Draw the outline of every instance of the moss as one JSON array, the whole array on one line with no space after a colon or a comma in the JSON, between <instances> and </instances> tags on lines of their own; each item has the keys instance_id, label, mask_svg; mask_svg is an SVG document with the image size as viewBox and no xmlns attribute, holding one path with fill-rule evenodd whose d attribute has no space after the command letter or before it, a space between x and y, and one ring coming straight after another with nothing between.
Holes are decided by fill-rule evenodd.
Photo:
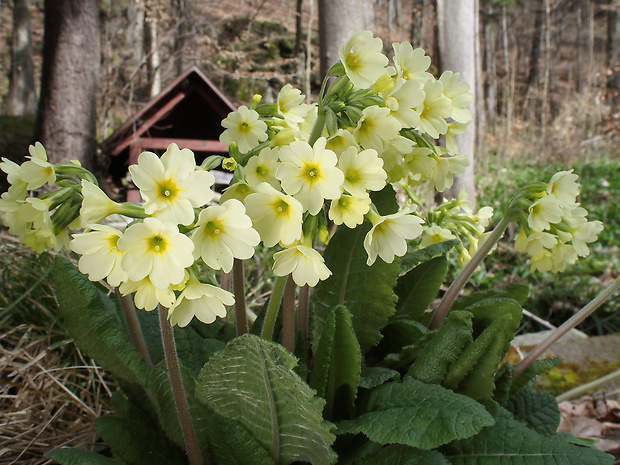
<instances>
[{"instance_id":1,"label":"moss","mask_svg":"<svg viewBox=\"0 0 620 465\"><path fill-rule=\"evenodd\" d=\"M547 391L554 395L558 395L571 389L578 387L602 377L620 368L620 362L610 362L588 361L587 363L561 362L558 366L539 376L535 388Z\"/></svg>"}]
</instances>

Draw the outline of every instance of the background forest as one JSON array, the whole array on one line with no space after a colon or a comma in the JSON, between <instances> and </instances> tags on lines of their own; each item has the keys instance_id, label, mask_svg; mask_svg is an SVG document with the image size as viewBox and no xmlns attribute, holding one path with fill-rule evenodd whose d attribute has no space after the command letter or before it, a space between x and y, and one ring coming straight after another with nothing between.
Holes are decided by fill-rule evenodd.
<instances>
[{"instance_id":1,"label":"background forest","mask_svg":"<svg viewBox=\"0 0 620 465\"><path fill-rule=\"evenodd\" d=\"M96 171L105 186L109 161L100 153L99 144L193 63L198 65L235 104L247 104L255 93L262 93L264 101L272 101L285 83L292 83L308 95L317 96L322 81L322 59L331 52L321 48L320 25L327 8L351 8L359 17L340 23L343 35L365 27L383 39L385 53L391 55L391 42L410 41L414 47L423 47L432 60L436 77L445 69L462 70L444 62L446 49L470 41L475 47L464 59L474 65L471 81L475 100L474 178L479 205L492 205L499 215L512 191L533 179L547 179L556 170L572 168L582 177L582 202L589 207L591 218L606 224L590 257L557 276L547 273L529 274L529 268L508 243L499 245L492 267L479 273L472 284L478 288L525 279L532 291L525 308L554 325L565 320L617 277L620 262L620 167L618 145L620 130L620 0L345 0L338 2L318 0L138 0L127 2L84 0L0 0L0 155L21 162L33 140L44 140L51 159L78 158ZM72 369L26 381L34 393L60 391L59 397L70 395L72 404L62 403L60 410L36 408L38 418L28 413L10 428L20 436L0 453L25 463L51 447L41 432L50 425L67 435L56 434L54 447L96 441L91 422L107 408L109 378L76 350L56 316L53 289L47 284L51 260L47 254L35 256L3 234L0 238L0 367L67 366ZM56 47L67 51L65 64L54 69L83 83L92 78L90 85L55 87L46 82L43 60L54 53L42 43L50 28L55 29ZM620 333L620 299L614 298L579 328L590 335ZM60 113L46 95L52 91L81 117L71 133L45 133ZM468 8L476 21L453 34L447 42L440 40L442 25L459 1ZM579 372L549 382L551 388L567 389L584 381ZM253 294L257 308L262 303L271 283L258 279ZM72 4L88 12L89 18L69 15L62 5ZM519 332L537 331L546 327L527 318ZM79 31L92 39L83 43L72 41L68 30ZM31 406L44 406L44 398L27 399ZM109 182L110 195L119 194L118 187ZM5 191L4 179L0 178L0 192ZM75 134L81 135L81 142L71 141ZM51 25L46 30L45 10ZM0 421L0 437L6 433Z\"/></svg>"}]
</instances>

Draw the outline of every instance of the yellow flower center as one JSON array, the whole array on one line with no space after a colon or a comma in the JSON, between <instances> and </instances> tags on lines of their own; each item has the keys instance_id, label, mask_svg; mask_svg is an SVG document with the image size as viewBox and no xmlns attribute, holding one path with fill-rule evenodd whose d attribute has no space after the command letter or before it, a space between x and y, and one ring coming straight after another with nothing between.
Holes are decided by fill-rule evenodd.
<instances>
[{"instance_id":1,"label":"yellow flower center","mask_svg":"<svg viewBox=\"0 0 620 465\"><path fill-rule=\"evenodd\" d=\"M165 238L157 235L150 237L150 247L152 251L162 253L164 252L167 246L167 242Z\"/></svg>"},{"instance_id":2,"label":"yellow flower center","mask_svg":"<svg viewBox=\"0 0 620 465\"><path fill-rule=\"evenodd\" d=\"M159 185L159 192L162 197L167 200L171 200L175 198L178 192L177 186L169 180L164 182Z\"/></svg>"},{"instance_id":3,"label":"yellow flower center","mask_svg":"<svg viewBox=\"0 0 620 465\"><path fill-rule=\"evenodd\" d=\"M251 130L251 126L247 121L243 121L238 124L238 131L243 134L246 134L250 132Z\"/></svg>"},{"instance_id":4,"label":"yellow flower center","mask_svg":"<svg viewBox=\"0 0 620 465\"><path fill-rule=\"evenodd\" d=\"M288 203L283 200L277 200L275 203L275 210L280 214L286 214L291 206Z\"/></svg>"},{"instance_id":5,"label":"yellow flower center","mask_svg":"<svg viewBox=\"0 0 620 465\"><path fill-rule=\"evenodd\" d=\"M221 224L218 223L220 222L213 221L209 221L205 224L204 228L205 234L213 238L217 236L222 232L222 228Z\"/></svg>"},{"instance_id":6,"label":"yellow flower center","mask_svg":"<svg viewBox=\"0 0 620 465\"><path fill-rule=\"evenodd\" d=\"M347 208L349 204L349 200L345 197L341 197L338 201L338 205L343 209L345 209Z\"/></svg>"}]
</instances>

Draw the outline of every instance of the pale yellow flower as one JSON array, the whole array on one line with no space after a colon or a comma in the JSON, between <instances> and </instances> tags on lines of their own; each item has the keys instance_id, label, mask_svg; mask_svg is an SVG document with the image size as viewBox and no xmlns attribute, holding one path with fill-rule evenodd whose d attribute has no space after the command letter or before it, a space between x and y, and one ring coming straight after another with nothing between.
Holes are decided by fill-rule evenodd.
<instances>
[{"instance_id":1,"label":"pale yellow flower","mask_svg":"<svg viewBox=\"0 0 620 465\"><path fill-rule=\"evenodd\" d=\"M158 289L164 289L182 282L185 276L185 269L194 263L193 252L194 244L188 237L180 233L176 224L168 222L163 222L155 218L145 218L143 222L134 224L127 228L124 235L118 241L118 247L124 254L121 261L122 268L127 271L129 279L135 282L139 282L148 276L152 284Z\"/></svg>"},{"instance_id":2,"label":"pale yellow flower","mask_svg":"<svg viewBox=\"0 0 620 465\"><path fill-rule=\"evenodd\" d=\"M356 197L343 193L340 198L332 200L330 205L328 217L337 225L343 224L352 229L363 223L365 214L369 211L371 200L369 196Z\"/></svg>"},{"instance_id":3,"label":"pale yellow flower","mask_svg":"<svg viewBox=\"0 0 620 465\"><path fill-rule=\"evenodd\" d=\"M299 89L293 88L291 84L286 84L280 91L277 98L276 105L277 112L283 117L289 126L294 127L304 122L304 120L308 112L308 106L303 103L305 97Z\"/></svg>"},{"instance_id":4,"label":"pale yellow flower","mask_svg":"<svg viewBox=\"0 0 620 465\"><path fill-rule=\"evenodd\" d=\"M213 323L217 317L224 318L227 313L225 305L229 306L234 304L235 300L231 293L213 285L201 283L194 278L190 278L186 286L169 310L168 318L173 326L184 327L188 325L194 316L203 323L208 324Z\"/></svg>"},{"instance_id":5,"label":"pale yellow flower","mask_svg":"<svg viewBox=\"0 0 620 465\"><path fill-rule=\"evenodd\" d=\"M441 227L436 224L432 224L426 228L425 228L422 236L422 240L420 244L420 248L424 248L431 245L450 240L456 239L456 236L448 229Z\"/></svg>"},{"instance_id":6,"label":"pale yellow flower","mask_svg":"<svg viewBox=\"0 0 620 465\"><path fill-rule=\"evenodd\" d=\"M408 180L416 184L418 184L429 179L437 166L437 162L436 158L430 155L433 153L431 149L424 147L416 147L407 152L404 157L404 167Z\"/></svg>"},{"instance_id":7,"label":"pale yellow flower","mask_svg":"<svg viewBox=\"0 0 620 465\"><path fill-rule=\"evenodd\" d=\"M407 240L415 239L421 235L423 231L422 225L423 219L411 214L412 210L409 206L394 214L373 218L372 219L373 226L364 238L364 247L368 255L367 265L372 265L376 260L378 255L382 259L387 263L391 263L395 256L403 256L407 250Z\"/></svg>"},{"instance_id":8,"label":"pale yellow flower","mask_svg":"<svg viewBox=\"0 0 620 465\"><path fill-rule=\"evenodd\" d=\"M563 243L558 243L552 251L553 257L553 272L564 272L568 265L574 264L578 259L578 255L576 249L571 245Z\"/></svg>"},{"instance_id":9,"label":"pale yellow flower","mask_svg":"<svg viewBox=\"0 0 620 465\"><path fill-rule=\"evenodd\" d=\"M220 205L210 206L200 212L196 227L191 234L191 239L194 244L194 259L201 257L206 264L213 269L217 270L221 269L227 273L232 269L234 258L243 259L251 258L254 254L254 248L260 241L259 233L252 228L252 221L246 214L245 206L239 200L231 199Z\"/></svg>"},{"instance_id":10,"label":"pale yellow flower","mask_svg":"<svg viewBox=\"0 0 620 465\"><path fill-rule=\"evenodd\" d=\"M593 221L591 222L581 223L572 228L572 234L571 241L574 248L578 255L582 257L589 255L589 250L587 244L596 241L600 232L604 229L601 221Z\"/></svg>"},{"instance_id":11,"label":"pale yellow flower","mask_svg":"<svg viewBox=\"0 0 620 465\"><path fill-rule=\"evenodd\" d=\"M188 225L194 222L194 209L203 206L213 198L214 194L211 188L215 180L213 174L201 169L197 169L193 152L188 149L179 150L178 146L173 143L168 148L161 158L151 152L142 152L138 159L138 164L128 167L133 180L145 201L144 207L146 214L151 214L163 221L168 221L179 224Z\"/></svg>"},{"instance_id":12,"label":"pale yellow flower","mask_svg":"<svg viewBox=\"0 0 620 465\"><path fill-rule=\"evenodd\" d=\"M326 148L333 151L339 157L346 150L350 147L354 147L359 148L355 139L355 138L351 132L345 129L338 129L335 134L328 138L326 142Z\"/></svg>"},{"instance_id":13,"label":"pale yellow flower","mask_svg":"<svg viewBox=\"0 0 620 465\"><path fill-rule=\"evenodd\" d=\"M287 248L274 254L274 260L273 271L276 276L286 276L291 274L295 283L300 287L306 285L313 287L317 284L319 280L325 280L332 274L325 264L322 255L317 251L310 247L301 244Z\"/></svg>"},{"instance_id":14,"label":"pale yellow flower","mask_svg":"<svg viewBox=\"0 0 620 465\"><path fill-rule=\"evenodd\" d=\"M550 224L555 224L561 222L563 216L563 212L557 197L552 195L544 195L544 196L532 204L529 208L528 224L531 229L535 231L541 231L550 229Z\"/></svg>"},{"instance_id":15,"label":"pale yellow flower","mask_svg":"<svg viewBox=\"0 0 620 465\"><path fill-rule=\"evenodd\" d=\"M437 164L430 177L430 185L440 192L442 192L453 185L454 179L454 174L460 174L464 173L466 168L470 163L468 157L465 155L459 155L448 157L438 156L434 156Z\"/></svg>"},{"instance_id":16,"label":"pale yellow flower","mask_svg":"<svg viewBox=\"0 0 620 465\"><path fill-rule=\"evenodd\" d=\"M561 206L569 207L575 204L575 200L580 191L580 185L577 181L578 179L578 175L574 174L572 169L568 171L562 171L555 173L549 182L547 188L547 193L556 196Z\"/></svg>"},{"instance_id":17,"label":"pale yellow flower","mask_svg":"<svg viewBox=\"0 0 620 465\"><path fill-rule=\"evenodd\" d=\"M118 240L122 236L122 232L110 226L97 224L89 225L89 230L83 233L73 234L73 238L70 244L70 249L81 255L78 264L78 268L83 274L87 274L91 281L98 281L106 279L109 285L113 287L118 287L120 283L128 279L127 274L121 266L121 261L123 254L117 247Z\"/></svg>"},{"instance_id":18,"label":"pale yellow flower","mask_svg":"<svg viewBox=\"0 0 620 465\"><path fill-rule=\"evenodd\" d=\"M417 128L420 124L420 115L416 109L421 109L425 97L422 89L422 85L416 80L407 81L401 78L398 78L394 87L385 97L385 106L390 109L390 114L398 120L404 128Z\"/></svg>"},{"instance_id":19,"label":"pale yellow flower","mask_svg":"<svg viewBox=\"0 0 620 465\"><path fill-rule=\"evenodd\" d=\"M21 165L21 171L20 175L23 181L27 183L27 189L32 190L37 189L45 184L52 186L56 180L56 175L53 165L49 163L45 149L40 142L36 142L34 146L30 144L29 149L30 156L28 160Z\"/></svg>"},{"instance_id":20,"label":"pale yellow flower","mask_svg":"<svg viewBox=\"0 0 620 465\"><path fill-rule=\"evenodd\" d=\"M246 211L252 220L253 226L258 232L265 246L271 247L279 243L287 245L293 243L301 238L302 230L302 216L304 209L301 203L291 196L278 191L267 183L262 183L257 187L255 192L247 196L245 200Z\"/></svg>"},{"instance_id":21,"label":"pale yellow flower","mask_svg":"<svg viewBox=\"0 0 620 465\"><path fill-rule=\"evenodd\" d=\"M398 137L399 132L402 128L401 124L396 118L392 116L389 108L374 105L363 109L362 116L353 132L354 137L361 146L366 149L374 149L379 153L383 152L385 146Z\"/></svg>"},{"instance_id":22,"label":"pale yellow flower","mask_svg":"<svg viewBox=\"0 0 620 465\"><path fill-rule=\"evenodd\" d=\"M344 180L344 176L341 170L336 167L338 160L335 153L325 148L326 138L319 138L312 146L302 141L296 141L287 146L281 148L280 155L281 163L276 172L276 177L280 180L284 191L298 200L311 215L315 215L322 209L325 199L334 199L340 196L340 189Z\"/></svg>"},{"instance_id":23,"label":"pale yellow flower","mask_svg":"<svg viewBox=\"0 0 620 465\"><path fill-rule=\"evenodd\" d=\"M231 113L222 121L221 125L226 129L220 136L220 141L225 144L236 143L240 152L245 153L256 147L259 143L267 140L267 126L265 122L259 119L259 114L254 110L249 109L245 106L240 106L237 111Z\"/></svg>"},{"instance_id":24,"label":"pale yellow flower","mask_svg":"<svg viewBox=\"0 0 620 465\"><path fill-rule=\"evenodd\" d=\"M223 203L228 200L235 199L244 202L245 198L252 193L254 193L254 191L246 182L242 181L238 181L225 189L220 198L220 203Z\"/></svg>"},{"instance_id":25,"label":"pale yellow flower","mask_svg":"<svg viewBox=\"0 0 620 465\"><path fill-rule=\"evenodd\" d=\"M378 155L376 151L372 149L361 150L358 154L358 149L354 146L342 153L338 162L338 166L344 175L344 179L343 188L352 195L356 197L364 197L368 191L380 191L386 185L387 173L382 169L383 161Z\"/></svg>"},{"instance_id":26,"label":"pale yellow flower","mask_svg":"<svg viewBox=\"0 0 620 465\"><path fill-rule=\"evenodd\" d=\"M420 48L413 49L412 45L408 42L393 43L394 57L393 58L396 70L399 76L406 80L416 80L422 83L434 79L432 75L427 72L431 64L431 58L425 55L425 51Z\"/></svg>"},{"instance_id":27,"label":"pale yellow flower","mask_svg":"<svg viewBox=\"0 0 620 465\"><path fill-rule=\"evenodd\" d=\"M447 124L447 131L445 135L446 147L448 154L453 155L459 154L459 150L458 145L456 141L455 135L462 134L467 131L467 125L465 124L454 121Z\"/></svg>"},{"instance_id":28,"label":"pale yellow flower","mask_svg":"<svg viewBox=\"0 0 620 465\"><path fill-rule=\"evenodd\" d=\"M2 158L0 164L0 170L4 171L7 175L7 180L11 186L9 187L8 191L11 197L15 199L18 198L25 199L28 184L22 177L22 170L20 165L6 158Z\"/></svg>"},{"instance_id":29,"label":"pale yellow flower","mask_svg":"<svg viewBox=\"0 0 620 465\"><path fill-rule=\"evenodd\" d=\"M438 80L443 84L443 94L450 100L452 108L451 116L454 121L465 124L471 121L472 117L471 113L467 107L473 100L473 95L468 92L470 87L468 83L463 81L458 81L461 73L455 73L451 71L444 71Z\"/></svg>"},{"instance_id":30,"label":"pale yellow flower","mask_svg":"<svg viewBox=\"0 0 620 465\"><path fill-rule=\"evenodd\" d=\"M441 134L445 134L448 128L446 119L451 117L452 110L451 101L443 93L443 84L438 81L430 80L425 83L423 88L425 96L424 102L418 109L420 116L420 125L415 128L424 132L436 140Z\"/></svg>"},{"instance_id":31,"label":"pale yellow flower","mask_svg":"<svg viewBox=\"0 0 620 465\"><path fill-rule=\"evenodd\" d=\"M354 85L359 88L370 88L385 72L385 68L390 60L382 53L383 45L381 38L374 38L371 31L366 30L354 35L344 44L339 47L339 57L344 66L346 74Z\"/></svg>"},{"instance_id":32,"label":"pale yellow flower","mask_svg":"<svg viewBox=\"0 0 620 465\"><path fill-rule=\"evenodd\" d=\"M130 280L122 282L119 288L119 292L124 296L128 295L135 292L134 299L134 303L136 307L148 311L154 310L159 304L168 309L175 301L175 295L170 286L161 289L154 286L148 276L143 279L138 281L132 281Z\"/></svg>"},{"instance_id":33,"label":"pale yellow flower","mask_svg":"<svg viewBox=\"0 0 620 465\"><path fill-rule=\"evenodd\" d=\"M245 178L249 186L254 187L263 182L267 182L275 188L280 190L280 182L275 176L276 170L280 163L279 160L279 148L267 148L261 150L259 154L250 158L244 169Z\"/></svg>"},{"instance_id":34,"label":"pale yellow flower","mask_svg":"<svg viewBox=\"0 0 620 465\"><path fill-rule=\"evenodd\" d=\"M120 212L122 208L118 203L110 199L98 186L91 182L86 180L82 180L82 184L81 193L83 198L80 210L80 215L81 227L84 228L88 225L99 222L110 215Z\"/></svg>"},{"instance_id":35,"label":"pale yellow flower","mask_svg":"<svg viewBox=\"0 0 620 465\"><path fill-rule=\"evenodd\" d=\"M378 155L384 160L383 168L386 172L388 176L388 182L393 183L401 181L406 175L404 167L404 154L410 153L415 147L414 143L409 139L400 135L387 145L382 153Z\"/></svg>"}]
</instances>

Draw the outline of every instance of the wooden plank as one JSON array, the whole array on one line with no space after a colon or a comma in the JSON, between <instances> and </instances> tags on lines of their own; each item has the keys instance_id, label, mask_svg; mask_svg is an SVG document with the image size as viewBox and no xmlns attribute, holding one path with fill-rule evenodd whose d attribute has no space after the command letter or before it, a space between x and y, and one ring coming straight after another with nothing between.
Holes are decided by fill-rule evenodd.
<instances>
[{"instance_id":1,"label":"wooden plank","mask_svg":"<svg viewBox=\"0 0 620 465\"><path fill-rule=\"evenodd\" d=\"M178 138L158 138L143 137L134 139L134 143L140 146L142 150L155 149L165 149L172 143L176 143L181 148L187 148L195 152L216 152L227 153L227 145L215 140L182 139Z\"/></svg>"}]
</instances>

